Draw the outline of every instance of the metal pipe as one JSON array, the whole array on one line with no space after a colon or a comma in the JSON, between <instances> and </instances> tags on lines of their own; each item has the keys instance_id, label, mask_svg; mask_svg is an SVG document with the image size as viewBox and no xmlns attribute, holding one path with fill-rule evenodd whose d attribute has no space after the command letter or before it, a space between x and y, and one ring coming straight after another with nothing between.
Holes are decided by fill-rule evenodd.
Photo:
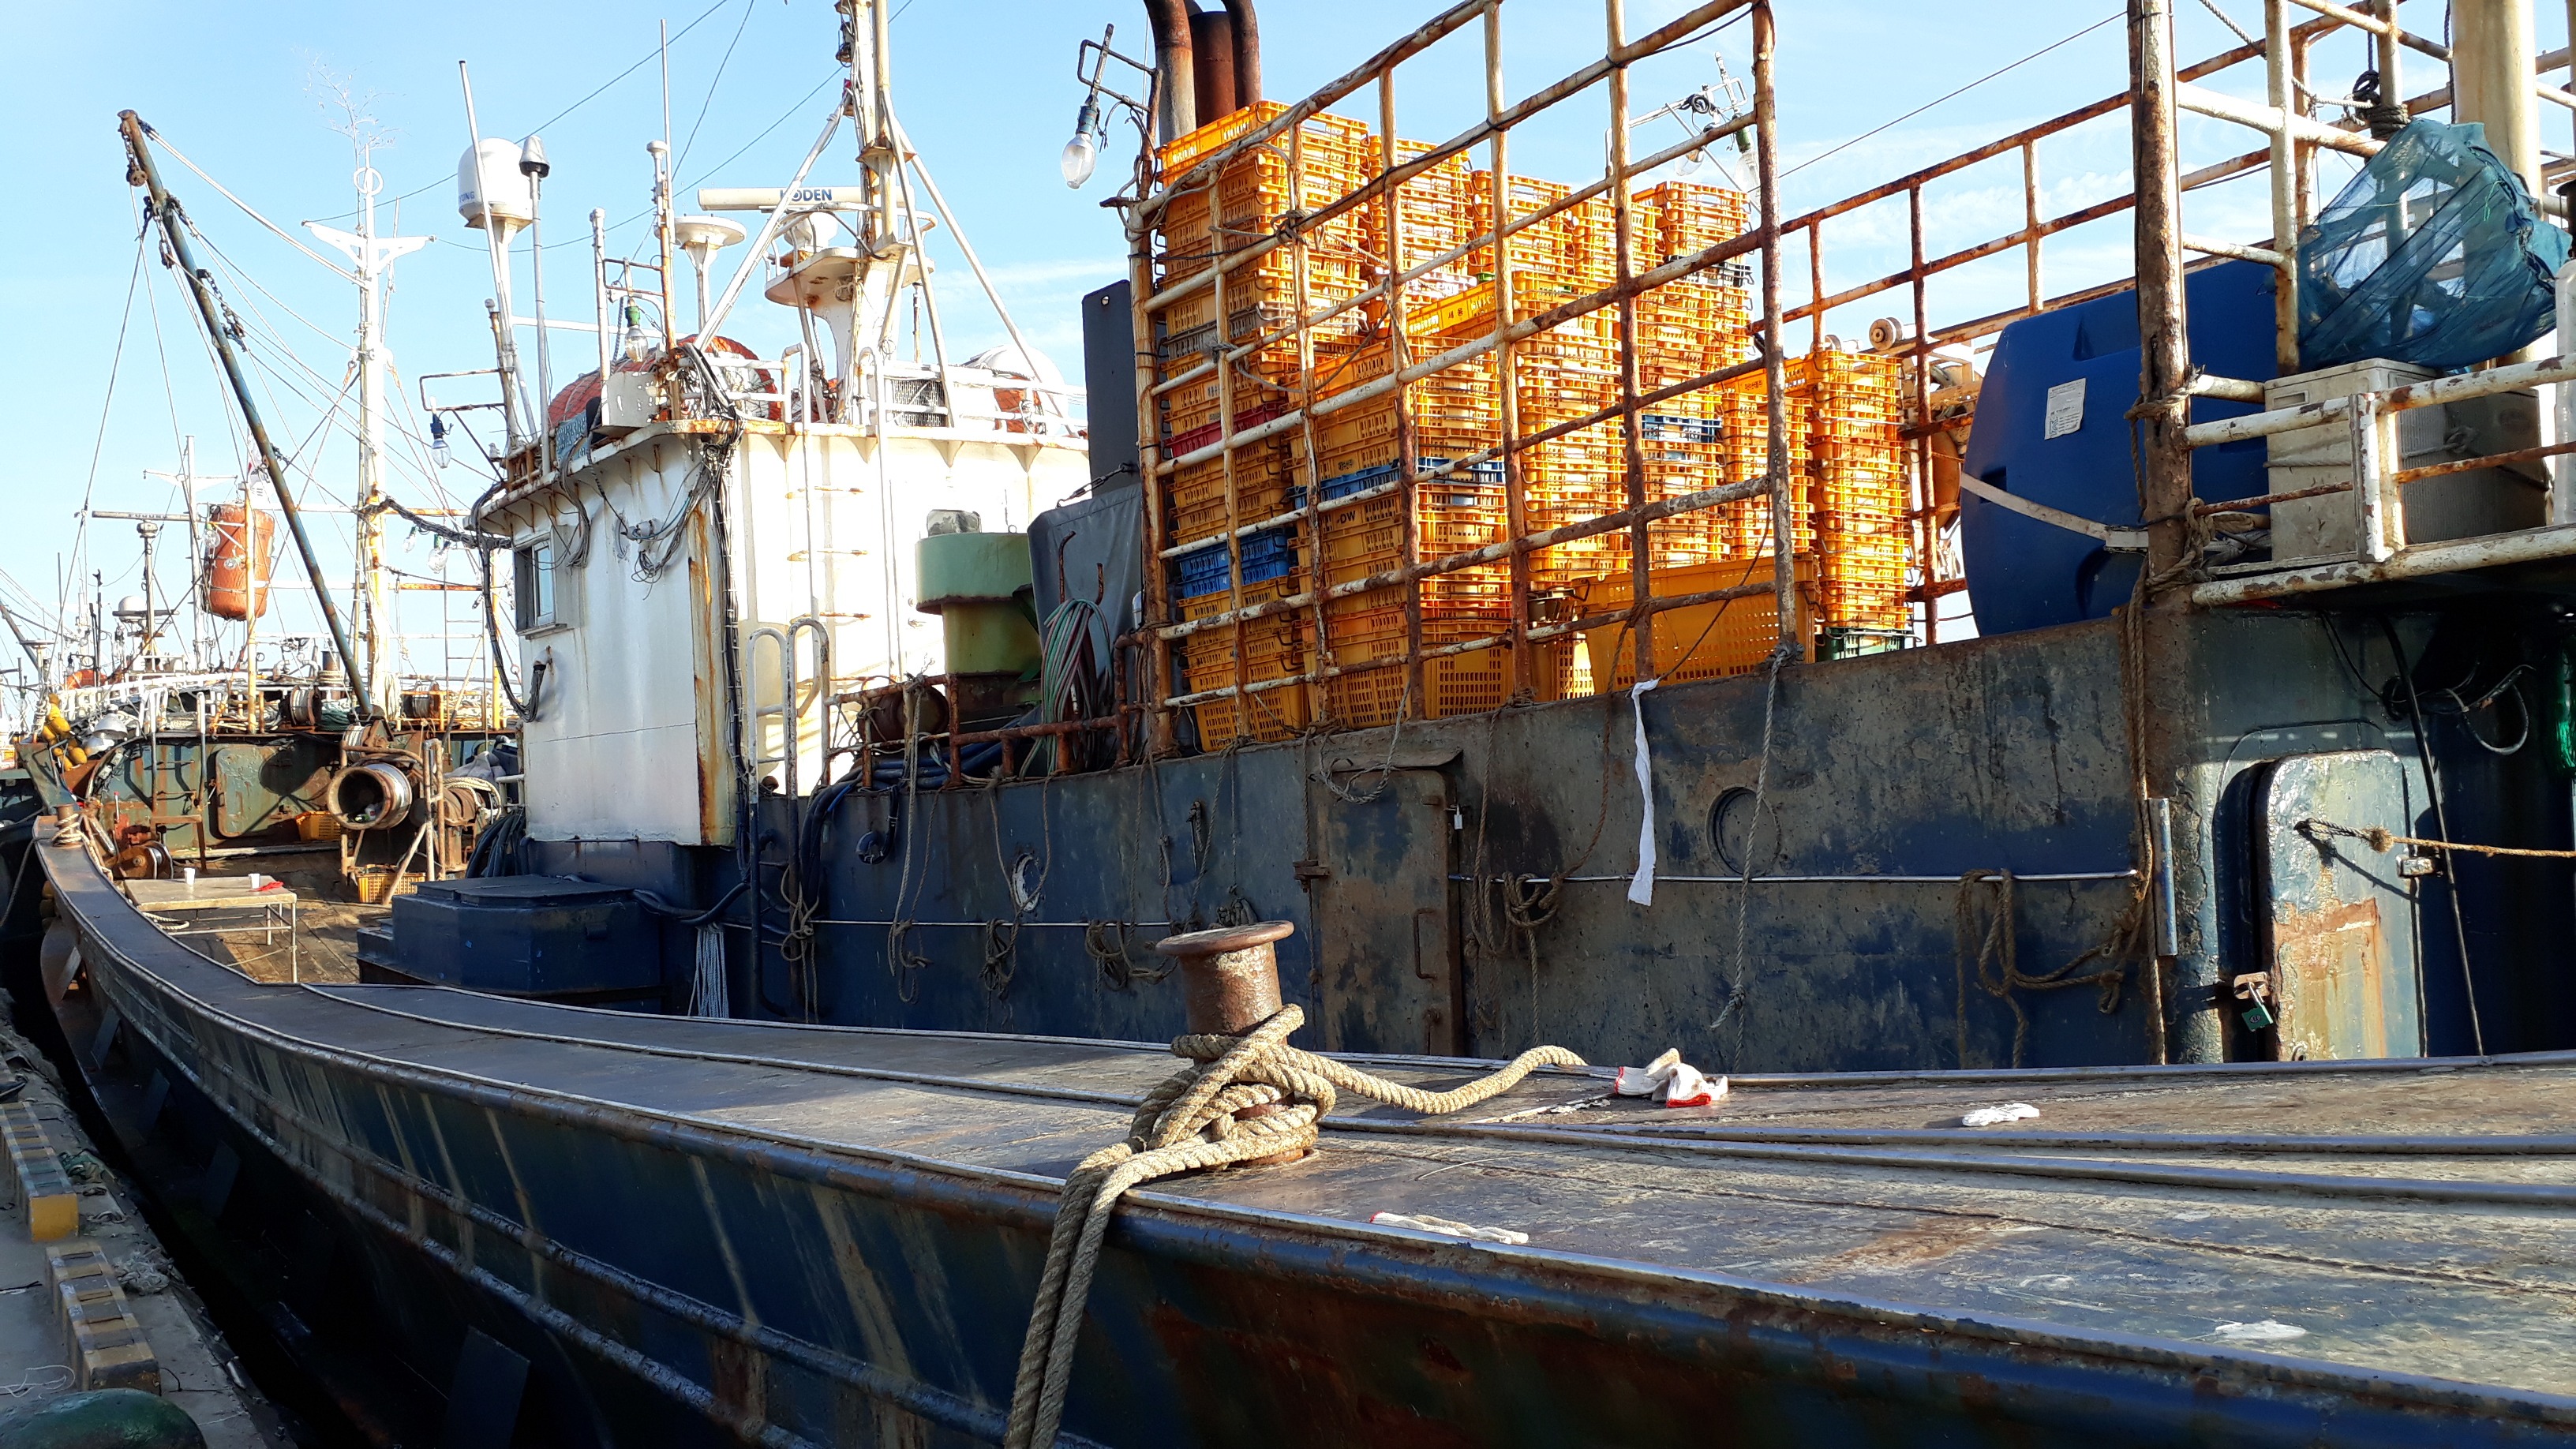
<instances>
[{"instance_id":1,"label":"metal pipe","mask_svg":"<svg viewBox=\"0 0 2576 1449\"><path fill-rule=\"evenodd\" d=\"M2131 0L2128 29L2132 94L2131 136L2135 185L2134 241L2138 317L2143 346L2139 405L2142 516L2151 519L2149 573L2161 573L2183 564L2191 544L2186 511L2192 500L2192 459L2185 435L2189 406L2182 388L2190 373L2179 231L2180 201L2177 184L2176 103L2170 0Z\"/></svg>"},{"instance_id":2,"label":"metal pipe","mask_svg":"<svg viewBox=\"0 0 2576 1449\"><path fill-rule=\"evenodd\" d=\"M1224 10L1193 10L1189 14L1193 62L1196 111L1203 125L1224 118L1238 108L1234 66L1236 51L1231 16Z\"/></svg>"},{"instance_id":3,"label":"metal pipe","mask_svg":"<svg viewBox=\"0 0 2576 1449\"><path fill-rule=\"evenodd\" d=\"M336 605L288 481L285 461L278 451L255 404L242 363L221 318L208 276L194 261L177 204L164 189L146 142L147 129L133 110L120 112L120 125L133 166L128 179L142 183L190 292L210 342L214 346L244 421L272 485L329 632L350 682L359 719L376 719L378 710L363 669L359 669L347 625Z\"/></svg>"},{"instance_id":4,"label":"metal pipe","mask_svg":"<svg viewBox=\"0 0 2576 1449\"><path fill-rule=\"evenodd\" d=\"M1234 101L1237 108L1258 104L1263 99L1259 30L1254 0L1221 0L1231 23L1231 34Z\"/></svg>"},{"instance_id":5,"label":"metal pipe","mask_svg":"<svg viewBox=\"0 0 2576 1449\"><path fill-rule=\"evenodd\" d=\"M1450 250L1415 261L1316 313L1301 309L1298 318L1254 339L1232 344L1224 360L1242 358L1290 337L1301 327L1310 328L1386 295L1395 284L1409 284L1488 249L1487 233L1480 233ZM1749 113L1708 128L1649 157L1632 162L1632 171L1642 174L1751 127L1753 119ZM1508 232L1515 234L1606 193L1607 180L1597 181L1509 222ZM1204 269L1175 282L1149 300L1150 308L1161 311L1208 285L1208 272ZM1214 375L1217 362L1207 360L1156 382L1151 390L1158 396ZM1266 237L1222 258L1222 264L1239 271L1286 241ZM1408 162L1397 179L1399 184L1422 171L1419 165ZM1502 141L1506 134L1497 131L1489 140ZM1300 235L1314 234L1309 226Z\"/></svg>"},{"instance_id":6,"label":"metal pipe","mask_svg":"<svg viewBox=\"0 0 2576 1449\"><path fill-rule=\"evenodd\" d=\"M2275 369L2283 377L2300 371L2298 272L2296 258L2298 238L2298 169L2294 140L2286 128L2271 135L2268 178L2272 228L2269 262L2274 268ZM2306 118L2292 84L2288 0L2265 0L2267 101L2280 112Z\"/></svg>"},{"instance_id":7,"label":"metal pipe","mask_svg":"<svg viewBox=\"0 0 2576 1449\"><path fill-rule=\"evenodd\" d=\"M1804 629L1800 629L1786 447L1785 374L1781 333L1782 311L1775 58L1776 30L1769 0L1756 0L1752 17L1753 79L1756 123L1758 235L1764 305L1761 344L1766 390L1767 459L1765 481L1768 494L1774 570L1775 616L1780 657L1809 658Z\"/></svg>"},{"instance_id":8,"label":"metal pipe","mask_svg":"<svg viewBox=\"0 0 2576 1449\"><path fill-rule=\"evenodd\" d=\"M490 186L484 170L479 129L467 65L459 61L460 80L469 128L468 157L475 170L477 194L495 292L493 302L502 321L496 340L502 385L507 451L515 453L526 437L526 407L513 329L506 323L513 311L506 239L496 227L490 204Z\"/></svg>"},{"instance_id":9,"label":"metal pipe","mask_svg":"<svg viewBox=\"0 0 2576 1449\"><path fill-rule=\"evenodd\" d=\"M1160 92L1161 114L1157 117L1164 145L1197 128L1195 67L1188 0L1144 0L1155 45L1157 85Z\"/></svg>"},{"instance_id":10,"label":"metal pipe","mask_svg":"<svg viewBox=\"0 0 2576 1449\"><path fill-rule=\"evenodd\" d=\"M1514 278L1509 238L1511 234L1508 131L1497 127L1489 138L1488 152L1491 264L1499 427L1504 475L1506 531L1511 537L1526 534L1529 524L1526 463L1514 441L1519 433L1517 357L1507 329L1514 316ZM1510 676L1517 688L1535 691L1533 655L1530 644L1533 555L1516 552L1509 564L1512 663ZM1487 122L1497 121L1505 110L1501 0L1497 0L1484 11L1483 37Z\"/></svg>"},{"instance_id":11,"label":"metal pipe","mask_svg":"<svg viewBox=\"0 0 2576 1449\"><path fill-rule=\"evenodd\" d=\"M1615 278L1624 284L1634 278L1636 266L1635 219L1629 191L1629 69L1623 65L1612 68L1607 89L1610 114L1607 181L1612 210ZM1639 363L1637 298L1632 294L1620 299L1616 316L1622 342L1618 352L1619 426L1625 499L1630 511L1640 509L1647 500L1643 446L1638 419ZM1653 572L1651 524L1641 518L1630 525L1628 541L1631 601L1641 605L1652 598ZM1638 612L1631 629L1635 679L1644 682L1657 679L1653 613ZM1623 48L1625 25L1623 0L1605 0L1606 51L1615 55ZM1793 631L1790 616L1781 616L1781 632L1784 639Z\"/></svg>"},{"instance_id":12,"label":"metal pipe","mask_svg":"<svg viewBox=\"0 0 2576 1449\"><path fill-rule=\"evenodd\" d=\"M2451 0L2452 43L2450 61L2455 121L2482 123L2488 148L2518 174L2535 197L2544 190L2533 88L2534 66L2531 0Z\"/></svg>"},{"instance_id":13,"label":"metal pipe","mask_svg":"<svg viewBox=\"0 0 2576 1449\"><path fill-rule=\"evenodd\" d=\"M590 214L596 318L598 374L603 390L611 369L611 315L606 266L605 210L594 208Z\"/></svg>"}]
</instances>

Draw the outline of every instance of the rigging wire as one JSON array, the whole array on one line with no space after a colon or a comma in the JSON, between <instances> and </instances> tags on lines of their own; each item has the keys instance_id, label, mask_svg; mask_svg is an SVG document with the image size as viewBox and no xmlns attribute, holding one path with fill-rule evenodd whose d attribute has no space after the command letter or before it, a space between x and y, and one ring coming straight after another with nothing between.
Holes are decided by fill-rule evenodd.
<instances>
[{"instance_id":1,"label":"rigging wire","mask_svg":"<svg viewBox=\"0 0 2576 1449\"><path fill-rule=\"evenodd\" d=\"M1780 176L1785 178L1857 145L2067 45L2082 37L2124 18L2126 11L2108 15L2072 33L1869 130L1852 137L1817 155L1781 171Z\"/></svg>"},{"instance_id":2,"label":"rigging wire","mask_svg":"<svg viewBox=\"0 0 2576 1449\"><path fill-rule=\"evenodd\" d=\"M120 322L113 349L110 372L83 494L81 520L76 529L75 559L82 558L88 515L94 495L121 365L122 353L131 317L131 305L139 286L142 262L148 246L148 230L138 234L136 255L131 269Z\"/></svg>"},{"instance_id":3,"label":"rigging wire","mask_svg":"<svg viewBox=\"0 0 2576 1449\"><path fill-rule=\"evenodd\" d=\"M701 177L721 170L746 154L787 122L804 113L806 106L826 88L842 78L844 72L836 66L785 111L734 152L702 169L697 175ZM649 206L609 225L608 232L612 235L652 215L653 209ZM546 249L589 244L588 236L574 236L543 244ZM686 182L678 176L675 165L673 187L675 195L686 189ZM462 247L466 244L441 239L441 244ZM480 252L482 247L470 248Z\"/></svg>"},{"instance_id":4,"label":"rigging wire","mask_svg":"<svg viewBox=\"0 0 2576 1449\"><path fill-rule=\"evenodd\" d=\"M141 123L145 133L158 143L161 150L176 160L262 227L283 240L307 257L346 280L355 281L358 276L347 268L328 259L291 233L286 231L228 189L171 144L166 136L148 123ZM204 237L183 209L180 216L192 234L202 241Z\"/></svg>"},{"instance_id":5,"label":"rigging wire","mask_svg":"<svg viewBox=\"0 0 2576 1449\"><path fill-rule=\"evenodd\" d=\"M677 177L689 154L711 106L715 94L738 44L746 30L758 0L746 0L743 16L710 81L699 111L672 167L673 177Z\"/></svg>"},{"instance_id":6,"label":"rigging wire","mask_svg":"<svg viewBox=\"0 0 2576 1449\"><path fill-rule=\"evenodd\" d=\"M665 52L658 43L656 48L556 114L530 128L530 133L540 132L575 112L643 67L652 63ZM676 41L723 8L730 0L717 1L668 38ZM399 194L391 199L394 204L422 195L448 182L450 176L442 175L419 187ZM359 213L355 209L324 220L340 220L355 216Z\"/></svg>"}]
</instances>

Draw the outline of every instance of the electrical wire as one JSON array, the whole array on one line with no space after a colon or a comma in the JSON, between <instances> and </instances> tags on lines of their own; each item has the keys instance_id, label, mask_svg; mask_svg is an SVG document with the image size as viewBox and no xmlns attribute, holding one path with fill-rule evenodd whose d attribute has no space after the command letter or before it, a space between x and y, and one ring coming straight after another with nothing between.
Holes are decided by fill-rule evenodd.
<instances>
[{"instance_id":1,"label":"electrical wire","mask_svg":"<svg viewBox=\"0 0 2576 1449\"><path fill-rule=\"evenodd\" d=\"M664 46L659 44L640 59L565 108L530 129L531 133L541 132L575 112L646 65L650 64L664 54ZM730 0L717 1L668 38L676 41L723 8ZM394 204L419 196L446 184L450 178L443 175L419 187L399 194L386 204ZM324 220L340 220L356 216L358 211L354 210Z\"/></svg>"},{"instance_id":2,"label":"electrical wire","mask_svg":"<svg viewBox=\"0 0 2576 1449\"><path fill-rule=\"evenodd\" d=\"M2082 37L2124 18L2125 10L2104 17L2054 42L1967 83L1889 121L1844 141L1816 156L1782 170L1779 174L1783 179L1876 136L2069 44Z\"/></svg>"},{"instance_id":3,"label":"electrical wire","mask_svg":"<svg viewBox=\"0 0 2576 1449\"><path fill-rule=\"evenodd\" d=\"M2383 614L2377 621L2395 659L2400 683L2404 686L2415 736L2416 756L2434 816L2438 838L2447 845L2453 839L2433 763L2430 721L2422 709L2411 667L2393 622ZM2445 849L2440 871L2446 883L2464 993L2466 997L2474 1051L2483 1058L2486 1052L2469 953L2455 854Z\"/></svg>"},{"instance_id":4,"label":"electrical wire","mask_svg":"<svg viewBox=\"0 0 2576 1449\"><path fill-rule=\"evenodd\" d=\"M139 285L142 262L148 243L148 229L137 237L137 249L112 354L111 368L84 489L74 549L75 567L84 559L87 521L103 456L105 437L112 410L117 381L121 372L122 353L131 317L131 305Z\"/></svg>"},{"instance_id":5,"label":"electrical wire","mask_svg":"<svg viewBox=\"0 0 2576 1449\"><path fill-rule=\"evenodd\" d=\"M757 0L746 0L743 16L710 81L699 111L672 167L675 179L694 145L695 138L703 124L730 60L746 30Z\"/></svg>"}]
</instances>

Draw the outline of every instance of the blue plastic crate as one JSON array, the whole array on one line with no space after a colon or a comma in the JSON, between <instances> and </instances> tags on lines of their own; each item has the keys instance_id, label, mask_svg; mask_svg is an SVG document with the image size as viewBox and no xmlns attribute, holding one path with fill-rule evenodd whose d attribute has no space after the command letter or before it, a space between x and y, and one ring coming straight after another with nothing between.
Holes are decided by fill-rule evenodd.
<instances>
[{"instance_id":1,"label":"blue plastic crate","mask_svg":"<svg viewBox=\"0 0 2576 1449\"><path fill-rule=\"evenodd\" d=\"M1284 528L1255 533L1242 539L1242 580L1247 586L1287 577L1296 566L1292 530ZM1230 569L1227 545L1221 541L1179 556L1178 563L1179 583L1174 597L1185 599L1221 591L1230 587Z\"/></svg>"},{"instance_id":2,"label":"blue plastic crate","mask_svg":"<svg viewBox=\"0 0 2576 1449\"><path fill-rule=\"evenodd\" d=\"M1645 438L1714 444L1723 441L1724 429L1722 420L1651 412L1640 413L1641 436Z\"/></svg>"}]
</instances>

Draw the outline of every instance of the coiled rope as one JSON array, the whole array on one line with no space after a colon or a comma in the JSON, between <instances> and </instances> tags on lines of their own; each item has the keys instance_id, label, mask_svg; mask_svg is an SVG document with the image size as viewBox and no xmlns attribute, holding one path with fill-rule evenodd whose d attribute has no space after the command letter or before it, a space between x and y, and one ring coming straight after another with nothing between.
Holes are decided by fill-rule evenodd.
<instances>
[{"instance_id":1,"label":"coiled rope","mask_svg":"<svg viewBox=\"0 0 2576 1449\"><path fill-rule=\"evenodd\" d=\"M1052 1449L1060 1423L1087 1296L1115 1205L1127 1190L1153 1179L1311 1149L1319 1139L1319 1125L1344 1091L1426 1115L1454 1113L1509 1090L1539 1066L1583 1067L1584 1059L1558 1046L1536 1046L1488 1076L1446 1092L1425 1092L1285 1044L1303 1020L1302 1008L1289 1004L1244 1035L1185 1035L1172 1042L1172 1052L1190 1063L1158 1086L1139 1105L1126 1140L1087 1156L1066 1179L1015 1382L1003 1449Z\"/></svg>"}]
</instances>

